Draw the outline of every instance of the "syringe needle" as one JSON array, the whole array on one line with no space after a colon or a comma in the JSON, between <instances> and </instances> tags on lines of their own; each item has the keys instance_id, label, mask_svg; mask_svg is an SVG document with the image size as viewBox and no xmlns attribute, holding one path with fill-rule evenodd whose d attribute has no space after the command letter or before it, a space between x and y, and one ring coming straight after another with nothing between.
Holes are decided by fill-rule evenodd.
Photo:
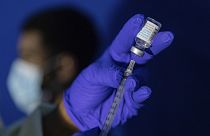
<instances>
[{"instance_id":1,"label":"syringe needle","mask_svg":"<svg viewBox=\"0 0 210 136\"><path fill-rule=\"evenodd\" d=\"M114 118L116 114L120 103L123 97L124 93L124 88L126 81L128 77L128 76L132 75L133 70L135 63L135 61L133 60L131 60L124 73L123 78L121 81L116 93L116 95L113 102L110 110L105 121L105 123L101 131L100 136L106 136L111 128L112 124L114 120Z\"/></svg>"}]
</instances>

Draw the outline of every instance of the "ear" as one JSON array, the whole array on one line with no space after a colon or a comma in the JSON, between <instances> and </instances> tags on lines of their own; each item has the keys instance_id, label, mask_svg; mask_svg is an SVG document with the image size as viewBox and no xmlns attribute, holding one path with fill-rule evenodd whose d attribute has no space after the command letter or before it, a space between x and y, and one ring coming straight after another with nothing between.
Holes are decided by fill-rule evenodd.
<instances>
[{"instance_id":1,"label":"ear","mask_svg":"<svg viewBox=\"0 0 210 136\"><path fill-rule=\"evenodd\" d=\"M66 53L63 53L58 55L58 59L56 59L56 64L59 68L59 69L56 73L56 75L57 81L61 83L61 84L65 84L70 83L73 79L77 72L77 63L76 58L71 55L70 55Z\"/></svg>"}]
</instances>

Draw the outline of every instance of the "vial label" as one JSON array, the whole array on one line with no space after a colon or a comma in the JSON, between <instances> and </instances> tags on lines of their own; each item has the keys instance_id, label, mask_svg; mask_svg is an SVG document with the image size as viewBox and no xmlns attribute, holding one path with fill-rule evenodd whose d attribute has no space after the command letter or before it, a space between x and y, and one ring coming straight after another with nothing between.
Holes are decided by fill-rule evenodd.
<instances>
[{"instance_id":1,"label":"vial label","mask_svg":"<svg viewBox=\"0 0 210 136\"><path fill-rule=\"evenodd\" d=\"M153 37L155 35L159 28L160 27L155 24L147 20L147 21L144 26L141 30L137 35L138 38L150 44Z\"/></svg>"}]
</instances>

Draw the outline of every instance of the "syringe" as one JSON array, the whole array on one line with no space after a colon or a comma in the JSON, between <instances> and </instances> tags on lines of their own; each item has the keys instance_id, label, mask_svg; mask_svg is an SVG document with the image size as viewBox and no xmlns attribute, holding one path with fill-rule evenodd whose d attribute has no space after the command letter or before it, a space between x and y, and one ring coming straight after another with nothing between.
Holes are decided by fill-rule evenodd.
<instances>
[{"instance_id":1,"label":"syringe","mask_svg":"<svg viewBox=\"0 0 210 136\"><path fill-rule=\"evenodd\" d=\"M160 29L161 28L161 24L155 20L149 17L148 17L143 27L137 35L135 39L136 44L134 45L136 46L132 46L130 51L136 55L140 56L141 58L144 54L145 49L150 48L152 41L154 37ZM118 110L119 105L123 97L124 93L124 88L127 78L132 75L135 63L135 60L130 60L129 64L126 69L123 75L123 77L117 90L116 95L113 102L109 112L107 116L104 124L101 130L100 136L107 136L110 130L116 114Z\"/></svg>"}]
</instances>

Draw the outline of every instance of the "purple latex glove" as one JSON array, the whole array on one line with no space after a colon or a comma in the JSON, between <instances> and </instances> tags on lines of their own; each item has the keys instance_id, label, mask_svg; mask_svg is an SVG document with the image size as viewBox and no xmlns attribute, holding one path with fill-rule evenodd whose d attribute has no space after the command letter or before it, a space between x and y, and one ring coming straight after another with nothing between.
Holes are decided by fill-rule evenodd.
<instances>
[{"instance_id":1,"label":"purple latex glove","mask_svg":"<svg viewBox=\"0 0 210 136\"><path fill-rule=\"evenodd\" d=\"M153 56L147 53L141 58L131 54L130 49L134 42L135 37L141 28L144 20L144 16L139 14L132 17L124 26L116 38L111 45L105 52L97 61L86 68L80 74L76 79L71 86L66 92L64 96L64 103L67 113L80 130L84 131L98 126L101 128L103 124L113 101L117 88L122 77L122 73L123 71L119 64L124 63L128 63L130 59L134 59L138 64L143 64L150 60ZM114 128L116 125L124 123L127 119L137 114L138 109L141 107L141 103L149 97L151 93L151 89L146 86L138 86L137 83L140 82L138 79L131 76L127 80L125 87L125 92L123 100L121 102L113 124ZM151 49L154 55L155 55L169 46L173 39L173 34L170 32L160 32L154 39Z\"/></svg>"}]
</instances>

